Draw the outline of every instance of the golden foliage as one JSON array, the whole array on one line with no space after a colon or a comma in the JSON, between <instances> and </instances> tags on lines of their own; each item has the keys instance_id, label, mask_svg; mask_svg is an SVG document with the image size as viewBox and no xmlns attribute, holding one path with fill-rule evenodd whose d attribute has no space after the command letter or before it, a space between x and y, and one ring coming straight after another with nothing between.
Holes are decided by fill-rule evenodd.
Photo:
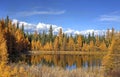
<instances>
[{"instance_id":1,"label":"golden foliage","mask_svg":"<svg viewBox=\"0 0 120 77\"><path fill-rule=\"evenodd\" d=\"M90 47L89 51L90 49L90 51L94 51L95 49L94 43L92 39L90 42L89 48Z\"/></svg>"},{"instance_id":2,"label":"golden foliage","mask_svg":"<svg viewBox=\"0 0 120 77\"><path fill-rule=\"evenodd\" d=\"M2 63L3 64L7 64L8 59L8 55L7 50L6 41L4 37L2 29L0 27L0 62L1 60L0 65Z\"/></svg>"},{"instance_id":3,"label":"golden foliage","mask_svg":"<svg viewBox=\"0 0 120 77\"><path fill-rule=\"evenodd\" d=\"M107 54L103 59L102 64L104 68L104 70L105 72L112 71L114 67L114 59L111 54Z\"/></svg>"},{"instance_id":4,"label":"golden foliage","mask_svg":"<svg viewBox=\"0 0 120 77\"><path fill-rule=\"evenodd\" d=\"M67 45L67 50L72 51L75 49L75 46L73 38L70 37Z\"/></svg>"},{"instance_id":5,"label":"golden foliage","mask_svg":"<svg viewBox=\"0 0 120 77\"><path fill-rule=\"evenodd\" d=\"M82 48L82 36L79 35L77 39L77 49L79 52Z\"/></svg>"},{"instance_id":6,"label":"golden foliage","mask_svg":"<svg viewBox=\"0 0 120 77\"><path fill-rule=\"evenodd\" d=\"M115 53L117 53L115 54L120 53L120 38L117 38L117 37L113 39L109 48L109 50L113 52L114 55Z\"/></svg>"},{"instance_id":7,"label":"golden foliage","mask_svg":"<svg viewBox=\"0 0 120 77\"><path fill-rule=\"evenodd\" d=\"M21 30L18 29L15 33L15 35L17 46L16 47L17 51L21 52L22 51L29 50L29 46L30 44L28 40L28 38L25 38Z\"/></svg>"},{"instance_id":8,"label":"golden foliage","mask_svg":"<svg viewBox=\"0 0 120 77\"><path fill-rule=\"evenodd\" d=\"M82 49L82 51L89 51L90 48L88 44L84 43Z\"/></svg>"},{"instance_id":9,"label":"golden foliage","mask_svg":"<svg viewBox=\"0 0 120 77\"><path fill-rule=\"evenodd\" d=\"M107 48L105 42L103 41L100 45L100 47L99 45L100 50L105 51L107 51Z\"/></svg>"},{"instance_id":10,"label":"golden foliage","mask_svg":"<svg viewBox=\"0 0 120 77\"><path fill-rule=\"evenodd\" d=\"M59 49L59 37L56 37L54 43L54 51L58 51Z\"/></svg>"},{"instance_id":11,"label":"golden foliage","mask_svg":"<svg viewBox=\"0 0 120 77\"><path fill-rule=\"evenodd\" d=\"M31 50L42 50L43 49L40 41L38 40L39 41L32 40L31 45Z\"/></svg>"}]
</instances>

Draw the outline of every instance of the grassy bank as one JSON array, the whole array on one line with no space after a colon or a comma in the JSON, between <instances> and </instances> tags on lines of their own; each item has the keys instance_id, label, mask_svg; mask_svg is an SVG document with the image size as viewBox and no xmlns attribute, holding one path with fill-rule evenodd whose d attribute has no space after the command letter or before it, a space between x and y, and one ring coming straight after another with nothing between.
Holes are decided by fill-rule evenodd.
<instances>
[{"instance_id":1,"label":"grassy bank","mask_svg":"<svg viewBox=\"0 0 120 77\"><path fill-rule=\"evenodd\" d=\"M102 72L100 70L96 69L91 71L90 70L86 70L79 68L74 70L68 71L70 70L66 70L62 68L58 67L56 67L52 68L54 67L41 66L43 67L39 66L30 66L22 65L22 67L24 67L25 70L22 72L24 72L24 76L23 76L21 72L19 75L19 72L15 75L13 77L104 77ZM21 64L19 67L19 65L15 68L17 68L21 67Z\"/></svg>"},{"instance_id":2,"label":"grassy bank","mask_svg":"<svg viewBox=\"0 0 120 77\"><path fill-rule=\"evenodd\" d=\"M90 70L86 69L88 70L80 68L79 68L72 70L66 70L62 68L58 67L54 67L42 66L30 66L26 64L20 64L22 63L18 64L12 64L14 63L10 64L9 66L4 67L4 69L2 69L5 71L0 72L0 77L119 77L120 75L120 69L114 70L110 72L107 74L105 74L107 73L103 71L102 68L96 69L98 68ZM5 69L6 67L6 70L4 70Z\"/></svg>"}]
</instances>

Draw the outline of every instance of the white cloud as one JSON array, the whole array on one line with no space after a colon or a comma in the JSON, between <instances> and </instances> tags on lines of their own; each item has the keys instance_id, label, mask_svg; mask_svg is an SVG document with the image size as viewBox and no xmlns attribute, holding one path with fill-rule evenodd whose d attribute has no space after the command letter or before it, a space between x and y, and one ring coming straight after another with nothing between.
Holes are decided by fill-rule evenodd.
<instances>
[{"instance_id":1,"label":"white cloud","mask_svg":"<svg viewBox=\"0 0 120 77\"><path fill-rule=\"evenodd\" d=\"M31 24L26 22L20 21L19 20L20 27L23 23L24 25L25 31L32 32L36 31L40 32L44 31L43 30L48 32L49 29L51 25L52 25L53 30L53 34L54 32L55 34L59 32L60 28L62 28L63 32L66 34L70 35L71 34L76 35L74 34L79 34L88 35L89 33L92 34L94 32L95 35L101 35L102 33L102 36L105 32L105 30L95 30L93 29L80 31L68 28L69 29L66 29L60 26L55 25L51 24L39 23L35 25L36 24ZM18 20L14 19L13 19L12 23L13 23L17 24Z\"/></svg>"},{"instance_id":2,"label":"white cloud","mask_svg":"<svg viewBox=\"0 0 120 77\"><path fill-rule=\"evenodd\" d=\"M61 27L56 25L50 24L40 23L39 22L36 26L37 31L42 30L48 31L51 25L53 29L53 32L59 32L60 28L63 28Z\"/></svg>"},{"instance_id":3,"label":"white cloud","mask_svg":"<svg viewBox=\"0 0 120 77\"><path fill-rule=\"evenodd\" d=\"M18 22L19 23L20 28L23 24L24 26L25 31L31 31L32 32L36 30L36 26L37 25L28 23L26 22L16 20L18 19L13 19L12 22L12 24L16 24L16 26Z\"/></svg>"},{"instance_id":4,"label":"white cloud","mask_svg":"<svg viewBox=\"0 0 120 77\"><path fill-rule=\"evenodd\" d=\"M83 34L79 31L74 31L74 34Z\"/></svg>"},{"instance_id":5,"label":"white cloud","mask_svg":"<svg viewBox=\"0 0 120 77\"><path fill-rule=\"evenodd\" d=\"M57 27L53 29L53 32L59 32L60 28L64 29L61 27Z\"/></svg>"},{"instance_id":6,"label":"white cloud","mask_svg":"<svg viewBox=\"0 0 120 77\"><path fill-rule=\"evenodd\" d=\"M31 24L26 22L20 21L16 20L18 19L14 19L13 18L12 23L17 25L17 22L19 22L19 26L21 27L23 23L25 31L29 31L32 32L36 31L40 32L44 30L44 31L48 31L51 25L52 25L53 31L54 32L58 33L61 27L63 29L62 27L55 25L51 24L39 23L35 25L36 24Z\"/></svg>"},{"instance_id":7,"label":"white cloud","mask_svg":"<svg viewBox=\"0 0 120 77\"><path fill-rule=\"evenodd\" d=\"M100 16L99 19L101 21L109 21L120 22L120 11L116 11L106 14Z\"/></svg>"},{"instance_id":8,"label":"white cloud","mask_svg":"<svg viewBox=\"0 0 120 77\"><path fill-rule=\"evenodd\" d=\"M64 31L64 33L69 34L73 34L74 32L74 30L72 29L66 29L68 30Z\"/></svg>"},{"instance_id":9,"label":"white cloud","mask_svg":"<svg viewBox=\"0 0 120 77\"><path fill-rule=\"evenodd\" d=\"M115 16L111 15L103 15L100 17L100 21L118 21L116 22L120 21L120 16L115 15L117 16L113 15Z\"/></svg>"},{"instance_id":10,"label":"white cloud","mask_svg":"<svg viewBox=\"0 0 120 77\"><path fill-rule=\"evenodd\" d=\"M97 30L92 29L88 30L84 30L79 32L82 34L88 35L89 33L92 34L94 32L95 35L104 35L106 31L107 30Z\"/></svg>"},{"instance_id":11,"label":"white cloud","mask_svg":"<svg viewBox=\"0 0 120 77\"><path fill-rule=\"evenodd\" d=\"M25 11L17 13L18 14L22 16L26 16L39 15L44 15L42 14L47 15L58 15L66 13L65 12L65 10L60 10L62 11Z\"/></svg>"},{"instance_id":12,"label":"white cloud","mask_svg":"<svg viewBox=\"0 0 120 77\"><path fill-rule=\"evenodd\" d=\"M14 23L15 24L19 21L17 19L13 19L12 21L12 25Z\"/></svg>"},{"instance_id":13,"label":"white cloud","mask_svg":"<svg viewBox=\"0 0 120 77\"><path fill-rule=\"evenodd\" d=\"M49 28L51 26L49 24L39 23L38 24L36 27L37 29L41 29L44 30Z\"/></svg>"}]
</instances>

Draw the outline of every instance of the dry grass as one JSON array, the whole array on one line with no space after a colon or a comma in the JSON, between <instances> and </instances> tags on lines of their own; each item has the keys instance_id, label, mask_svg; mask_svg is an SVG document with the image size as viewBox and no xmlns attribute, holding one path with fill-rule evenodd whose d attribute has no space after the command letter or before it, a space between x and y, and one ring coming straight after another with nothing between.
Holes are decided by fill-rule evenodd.
<instances>
[{"instance_id":1,"label":"dry grass","mask_svg":"<svg viewBox=\"0 0 120 77\"><path fill-rule=\"evenodd\" d=\"M97 69L93 71L88 71L78 68L80 69L70 70L72 71L61 69L63 68L58 67L52 68L53 67L41 66L43 67L37 66L22 66L25 67L27 75L26 73L26 76L23 77L104 77L102 73L103 72L101 72L98 70ZM20 77L19 75L18 77Z\"/></svg>"},{"instance_id":2,"label":"dry grass","mask_svg":"<svg viewBox=\"0 0 120 77\"><path fill-rule=\"evenodd\" d=\"M105 77L120 77L120 67L116 68L114 70L110 70L109 72L105 74Z\"/></svg>"}]
</instances>

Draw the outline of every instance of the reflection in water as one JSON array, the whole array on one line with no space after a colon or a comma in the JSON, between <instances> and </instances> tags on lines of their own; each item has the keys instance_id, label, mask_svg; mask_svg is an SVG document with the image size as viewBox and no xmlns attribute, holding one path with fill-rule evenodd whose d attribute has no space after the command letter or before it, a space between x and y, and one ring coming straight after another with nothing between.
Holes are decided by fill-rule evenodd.
<instances>
[{"instance_id":1,"label":"reflection in water","mask_svg":"<svg viewBox=\"0 0 120 77\"><path fill-rule=\"evenodd\" d=\"M30 64L41 65L46 65L52 67L56 66L63 67L65 69L71 70L74 69L78 68L91 69L91 70L95 68L100 68L101 62L103 55L96 55L98 56L94 55L34 55L30 56L31 55L27 56L27 59ZM28 60L28 57L32 58Z\"/></svg>"},{"instance_id":2,"label":"reflection in water","mask_svg":"<svg viewBox=\"0 0 120 77\"><path fill-rule=\"evenodd\" d=\"M67 71L68 70L70 70L78 68L76 66L76 64L71 65L73 66L68 66L70 65L66 66Z\"/></svg>"}]
</instances>

